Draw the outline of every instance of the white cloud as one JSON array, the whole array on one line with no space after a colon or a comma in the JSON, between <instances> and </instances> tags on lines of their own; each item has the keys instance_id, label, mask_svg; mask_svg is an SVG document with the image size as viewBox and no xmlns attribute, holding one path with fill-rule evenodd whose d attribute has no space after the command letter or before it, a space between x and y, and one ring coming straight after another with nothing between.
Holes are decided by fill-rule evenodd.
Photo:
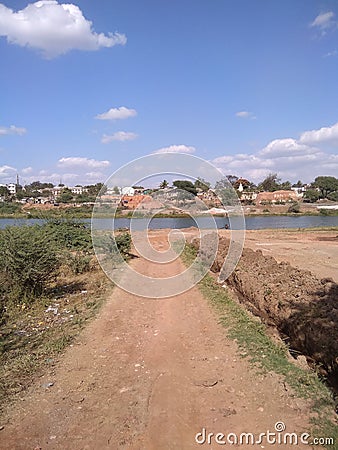
<instances>
[{"instance_id":1,"label":"white cloud","mask_svg":"<svg viewBox=\"0 0 338 450\"><path fill-rule=\"evenodd\" d=\"M27 131L26 129L21 127L17 127L13 125L9 126L11 127L0 127L0 136L3 135L22 135L26 133Z\"/></svg>"},{"instance_id":2,"label":"white cloud","mask_svg":"<svg viewBox=\"0 0 338 450\"><path fill-rule=\"evenodd\" d=\"M318 150L315 148L313 148L299 142L295 139L289 138L283 139L277 139L272 141L264 148L259 152L259 155L262 156L272 157L276 155L276 156L280 157L301 154L316 153Z\"/></svg>"},{"instance_id":3,"label":"white cloud","mask_svg":"<svg viewBox=\"0 0 338 450\"><path fill-rule=\"evenodd\" d=\"M109 143L113 141L122 141L122 142L136 139L138 135L132 132L118 131L111 135L106 135L104 134L101 140L102 143L105 144Z\"/></svg>"},{"instance_id":4,"label":"white cloud","mask_svg":"<svg viewBox=\"0 0 338 450\"><path fill-rule=\"evenodd\" d=\"M23 168L21 171L21 172L23 175L27 175L31 173L33 170L33 168L29 166L30 167Z\"/></svg>"},{"instance_id":5,"label":"white cloud","mask_svg":"<svg viewBox=\"0 0 338 450\"><path fill-rule=\"evenodd\" d=\"M122 106L118 108L112 108L107 111L107 112L100 114L99 114L94 118L101 120L109 120L126 119L130 117L133 117L137 115L137 111L134 109L130 109L123 106Z\"/></svg>"},{"instance_id":6,"label":"white cloud","mask_svg":"<svg viewBox=\"0 0 338 450\"><path fill-rule=\"evenodd\" d=\"M252 112L246 111L240 111L235 113L236 117L250 119L256 119L256 118Z\"/></svg>"},{"instance_id":7,"label":"white cloud","mask_svg":"<svg viewBox=\"0 0 338 450\"><path fill-rule=\"evenodd\" d=\"M66 168L72 167L77 168L104 168L109 166L110 162L106 160L101 161L84 157L64 157L60 159L59 158L58 165L59 167Z\"/></svg>"},{"instance_id":8,"label":"white cloud","mask_svg":"<svg viewBox=\"0 0 338 450\"><path fill-rule=\"evenodd\" d=\"M186 153L190 154L195 152L197 150L194 148L196 147L183 145L182 144L180 145L172 145L167 147L161 148L152 153L155 153L153 154L172 153Z\"/></svg>"},{"instance_id":9,"label":"white cloud","mask_svg":"<svg viewBox=\"0 0 338 450\"><path fill-rule=\"evenodd\" d=\"M338 155L330 152L324 149L325 144L330 144L332 150L338 147L338 123L330 127L326 127L302 133L299 139L291 138L276 139L270 142L262 149L252 154L243 154L227 155L216 158L212 161L216 166L222 169L225 174L234 174L238 176L242 176L257 183L270 173L275 171L282 179L294 182L300 179L306 182L313 181L316 176L323 175L328 175L337 176L338 170Z\"/></svg>"},{"instance_id":10,"label":"white cloud","mask_svg":"<svg viewBox=\"0 0 338 450\"><path fill-rule=\"evenodd\" d=\"M310 25L312 27L316 27L320 29L320 30L324 30L336 25L336 23L333 19L335 15L332 11L322 13L318 15Z\"/></svg>"},{"instance_id":11,"label":"white cloud","mask_svg":"<svg viewBox=\"0 0 338 450\"><path fill-rule=\"evenodd\" d=\"M299 142L307 144L319 144L331 142L329 143L333 144L338 144L338 122L330 127L323 127L319 129L315 130L307 131L301 134Z\"/></svg>"},{"instance_id":12,"label":"white cloud","mask_svg":"<svg viewBox=\"0 0 338 450\"><path fill-rule=\"evenodd\" d=\"M40 50L45 57L52 58L68 52L73 49L80 50L97 50L102 47L111 47L118 44L123 45L126 43L126 36L119 33L109 33L106 35L103 33L96 33L92 27L92 22L85 18L80 8L73 4L60 4L55 0L44 0L29 4L23 9L16 12L0 3L0 36L5 36L9 43Z\"/></svg>"},{"instance_id":13,"label":"white cloud","mask_svg":"<svg viewBox=\"0 0 338 450\"><path fill-rule=\"evenodd\" d=\"M0 166L0 183L6 184L5 183L15 182L16 170L16 169L12 167L7 165L2 165L4 166Z\"/></svg>"}]
</instances>

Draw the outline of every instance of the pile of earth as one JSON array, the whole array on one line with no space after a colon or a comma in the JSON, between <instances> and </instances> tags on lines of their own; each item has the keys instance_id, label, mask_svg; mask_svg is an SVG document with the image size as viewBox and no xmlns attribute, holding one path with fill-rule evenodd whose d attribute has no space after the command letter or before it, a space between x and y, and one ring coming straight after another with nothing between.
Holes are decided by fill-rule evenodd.
<instances>
[{"instance_id":1,"label":"pile of earth","mask_svg":"<svg viewBox=\"0 0 338 450\"><path fill-rule=\"evenodd\" d=\"M264 323L276 327L282 337L287 340L292 355L305 355L309 364L319 366L323 372L331 381L338 380L338 286L332 279L326 278L320 280L309 271L295 268L286 262L279 263L272 257L263 255L260 250L255 251L245 248L236 268L225 283L237 292L239 300L254 314L260 317ZM212 272L219 273L222 279L221 270L229 249L229 240L220 236L217 256L211 268ZM196 239L192 243L197 249L200 242Z\"/></svg>"}]
</instances>

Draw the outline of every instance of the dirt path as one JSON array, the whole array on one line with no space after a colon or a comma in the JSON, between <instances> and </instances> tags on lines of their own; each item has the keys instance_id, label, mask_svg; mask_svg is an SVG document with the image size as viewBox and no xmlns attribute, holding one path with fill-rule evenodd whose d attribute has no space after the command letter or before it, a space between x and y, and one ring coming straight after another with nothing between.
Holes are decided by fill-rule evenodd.
<instances>
[{"instance_id":1,"label":"dirt path","mask_svg":"<svg viewBox=\"0 0 338 450\"><path fill-rule=\"evenodd\" d=\"M195 435L204 428L209 432L233 433L274 431L274 424L279 421L286 423L286 431L301 433L308 429L309 412L305 402L295 399L275 375L260 376L248 366L248 362L240 357L235 343L226 339L225 333L197 288L176 297L163 300L153 300L136 297L115 288L113 294L97 318L84 331L78 340L66 353L54 370L39 380L15 406L5 427L0 433L0 449L82 449L185 450L201 448L215 449L221 447L216 443L200 445L195 442ZM147 272L158 277L169 276L180 268L180 261L164 265L147 265ZM136 269L146 266L140 258L132 261ZM157 237L156 242L162 249L167 238ZM277 448L265 443L254 448ZM239 448L252 448L252 446L244 445Z\"/></svg>"}]
</instances>

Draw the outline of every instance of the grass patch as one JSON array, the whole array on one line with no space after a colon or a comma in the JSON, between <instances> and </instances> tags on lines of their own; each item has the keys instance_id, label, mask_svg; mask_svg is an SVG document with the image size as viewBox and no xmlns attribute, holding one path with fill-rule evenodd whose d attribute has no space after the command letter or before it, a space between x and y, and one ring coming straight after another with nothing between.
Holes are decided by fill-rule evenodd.
<instances>
[{"instance_id":1,"label":"grass patch","mask_svg":"<svg viewBox=\"0 0 338 450\"><path fill-rule=\"evenodd\" d=\"M207 274L199 283L199 287L204 297L208 299L218 315L220 322L226 328L227 336L237 342L242 356L248 358L251 364L261 372L266 373L272 371L281 376L297 396L311 400L316 417L310 419L313 427L311 432L314 437L333 437L335 444L326 447L338 449L338 427L333 423L334 400L330 391L314 372L310 372L300 368L288 360L288 349L286 345L273 342L266 333L266 329L264 325L252 316L239 304L230 298L226 289L219 285L211 275ZM180 258L189 266L196 256L196 249L188 244Z\"/></svg>"},{"instance_id":2,"label":"grass patch","mask_svg":"<svg viewBox=\"0 0 338 450\"><path fill-rule=\"evenodd\" d=\"M7 406L13 403L31 385L38 375L42 374L47 369L55 365L60 355L75 339L86 324L97 314L108 295L111 287L102 271L97 267L87 273L74 275L69 269L59 277L55 285L47 295L34 304L17 304L16 308L12 307L10 314L2 325L0 331L0 415L5 414Z\"/></svg>"}]
</instances>

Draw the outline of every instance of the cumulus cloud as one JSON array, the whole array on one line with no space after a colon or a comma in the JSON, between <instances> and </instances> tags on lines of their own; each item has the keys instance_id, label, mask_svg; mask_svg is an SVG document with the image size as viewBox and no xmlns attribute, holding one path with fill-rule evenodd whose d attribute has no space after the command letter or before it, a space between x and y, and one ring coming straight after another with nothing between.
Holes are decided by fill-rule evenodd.
<instances>
[{"instance_id":1,"label":"cumulus cloud","mask_svg":"<svg viewBox=\"0 0 338 450\"><path fill-rule=\"evenodd\" d=\"M103 47L112 47L115 45L124 45L126 42L126 36L119 33L96 33L92 27L92 22L85 18L80 8L73 4L60 4L55 0L44 0L29 4L23 9L16 12L0 3L0 36L6 37L9 43L40 50L45 57L52 58L75 49L78 50L97 50Z\"/></svg>"},{"instance_id":2,"label":"cumulus cloud","mask_svg":"<svg viewBox=\"0 0 338 450\"><path fill-rule=\"evenodd\" d=\"M33 169L30 165L29 167L23 168L21 171L22 174L25 175L26 175L30 174L33 170Z\"/></svg>"},{"instance_id":3,"label":"cumulus cloud","mask_svg":"<svg viewBox=\"0 0 338 450\"><path fill-rule=\"evenodd\" d=\"M338 144L338 122L330 127L323 127L317 130L307 131L301 134L300 139L300 143L311 144L318 144L331 142L329 143L334 144Z\"/></svg>"},{"instance_id":4,"label":"cumulus cloud","mask_svg":"<svg viewBox=\"0 0 338 450\"><path fill-rule=\"evenodd\" d=\"M126 119L130 117L133 117L137 115L137 111L134 109L130 109L126 107L122 106L118 108L112 108L107 111L107 112L100 114L99 114L94 118L101 120L111 120Z\"/></svg>"},{"instance_id":5,"label":"cumulus cloud","mask_svg":"<svg viewBox=\"0 0 338 450\"><path fill-rule=\"evenodd\" d=\"M336 25L336 23L334 19L335 14L331 11L323 13L322 13L318 15L310 25L312 27L316 27L320 29L320 30L324 30Z\"/></svg>"},{"instance_id":6,"label":"cumulus cloud","mask_svg":"<svg viewBox=\"0 0 338 450\"><path fill-rule=\"evenodd\" d=\"M21 127L17 127L13 125L9 126L11 127L0 127L0 136L3 135L22 135L26 133L27 131L26 129Z\"/></svg>"},{"instance_id":7,"label":"cumulus cloud","mask_svg":"<svg viewBox=\"0 0 338 450\"><path fill-rule=\"evenodd\" d=\"M252 112L246 111L240 111L235 113L236 117L247 119L256 119L256 118Z\"/></svg>"},{"instance_id":8,"label":"cumulus cloud","mask_svg":"<svg viewBox=\"0 0 338 450\"><path fill-rule=\"evenodd\" d=\"M120 131L116 132L111 135L106 135L104 134L101 140L102 143L105 144L109 143L113 141L122 141L120 142L128 141L136 139L138 135L132 132L131 132Z\"/></svg>"},{"instance_id":9,"label":"cumulus cloud","mask_svg":"<svg viewBox=\"0 0 338 450\"><path fill-rule=\"evenodd\" d=\"M265 147L254 153L248 154L243 153L232 155L226 155L215 158L212 162L218 167L223 170L225 174L234 174L238 176L242 176L257 183L267 176L270 172L276 172L282 179L294 182L300 179L306 182L312 181L316 176L323 175L328 175L337 176L338 170L338 155L324 149L324 144L331 144L330 150L338 147L338 123L330 127L324 127L317 130L307 131L301 134L299 139L293 138L286 138L276 139L268 143Z\"/></svg>"},{"instance_id":10,"label":"cumulus cloud","mask_svg":"<svg viewBox=\"0 0 338 450\"><path fill-rule=\"evenodd\" d=\"M296 156L297 154L312 153L316 153L318 150L315 148L313 148L299 142L295 139L289 138L284 139L277 139L272 141L264 148L259 152L259 156L264 156L271 157L277 155L278 157L291 156Z\"/></svg>"},{"instance_id":11,"label":"cumulus cloud","mask_svg":"<svg viewBox=\"0 0 338 450\"><path fill-rule=\"evenodd\" d=\"M110 162L106 160L99 161L101 160L90 159L85 157L64 157L60 159L59 158L58 165L59 167L66 168L71 168L69 167L78 168L85 168L89 169L94 168L92 169L103 168L110 166Z\"/></svg>"},{"instance_id":12,"label":"cumulus cloud","mask_svg":"<svg viewBox=\"0 0 338 450\"><path fill-rule=\"evenodd\" d=\"M186 153L190 154L195 152L196 151L195 147L191 146L187 146L182 144L180 145L173 145L166 147L161 148L152 153L155 153L153 154L172 153Z\"/></svg>"},{"instance_id":13,"label":"cumulus cloud","mask_svg":"<svg viewBox=\"0 0 338 450\"><path fill-rule=\"evenodd\" d=\"M15 182L16 169L8 165L2 165L4 166L0 166L0 183L4 184L12 182Z\"/></svg>"}]
</instances>

